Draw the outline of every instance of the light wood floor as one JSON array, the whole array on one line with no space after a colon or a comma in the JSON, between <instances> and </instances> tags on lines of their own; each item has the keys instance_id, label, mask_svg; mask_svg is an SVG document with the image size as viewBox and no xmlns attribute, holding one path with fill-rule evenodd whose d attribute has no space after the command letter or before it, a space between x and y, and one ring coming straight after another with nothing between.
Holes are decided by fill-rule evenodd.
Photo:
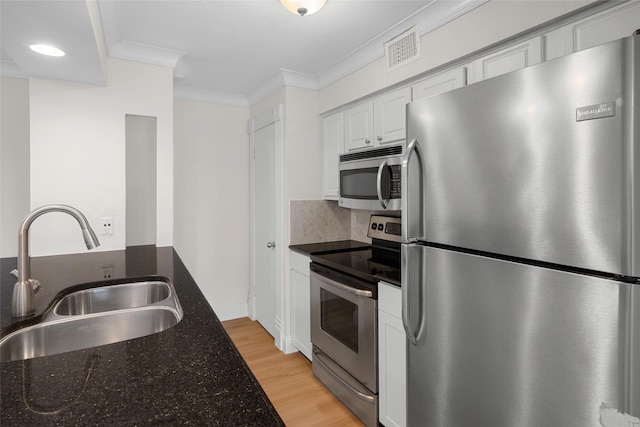
<instances>
[{"instance_id":1,"label":"light wood floor","mask_svg":"<svg viewBox=\"0 0 640 427\"><path fill-rule=\"evenodd\" d=\"M362 423L311 373L311 364L301 353L285 354L275 347L273 338L258 322L245 318L222 322L227 332L273 404L278 413L288 427L305 426L362 426Z\"/></svg>"}]
</instances>

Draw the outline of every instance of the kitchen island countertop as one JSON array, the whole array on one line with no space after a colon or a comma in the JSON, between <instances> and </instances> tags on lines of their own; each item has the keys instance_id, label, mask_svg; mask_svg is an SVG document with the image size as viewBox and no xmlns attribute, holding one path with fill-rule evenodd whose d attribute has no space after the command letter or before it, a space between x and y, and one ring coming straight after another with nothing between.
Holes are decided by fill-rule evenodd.
<instances>
[{"instance_id":1,"label":"kitchen island countertop","mask_svg":"<svg viewBox=\"0 0 640 427\"><path fill-rule=\"evenodd\" d=\"M230 339L213 310L173 249L145 246L129 248L125 251L91 252L80 254L33 258L31 265L32 276L42 282L42 291L36 295L36 318L58 291L74 284L96 281L110 275L114 278L160 275L172 280L185 315L176 326L157 334L108 345L27 360L0 363L0 426L25 425L171 425L284 426L282 421ZM3 334L15 327L10 308L14 278L8 273L16 264L16 258L1 259L2 276L0 300Z\"/></svg>"}]
</instances>

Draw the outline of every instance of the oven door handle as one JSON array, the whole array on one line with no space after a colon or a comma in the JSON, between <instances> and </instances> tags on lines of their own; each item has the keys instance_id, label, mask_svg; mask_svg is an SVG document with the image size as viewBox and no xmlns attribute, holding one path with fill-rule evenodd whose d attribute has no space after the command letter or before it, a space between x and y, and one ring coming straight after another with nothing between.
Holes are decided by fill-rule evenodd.
<instances>
[{"instance_id":1,"label":"oven door handle","mask_svg":"<svg viewBox=\"0 0 640 427\"><path fill-rule=\"evenodd\" d=\"M327 367L326 363L322 360L323 356L319 351L314 348L313 351L313 355L314 361L319 362L325 366L325 370L336 380L338 381L345 387L362 400L369 403L375 403L375 397L362 393L334 372L329 368Z\"/></svg>"},{"instance_id":2,"label":"oven door handle","mask_svg":"<svg viewBox=\"0 0 640 427\"><path fill-rule=\"evenodd\" d=\"M325 283L329 285L354 295L369 298L373 298L373 292L369 290L364 290L351 287L335 281L328 278L324 276L321 277L325 280Z\"/></svg>"}]
</instances>

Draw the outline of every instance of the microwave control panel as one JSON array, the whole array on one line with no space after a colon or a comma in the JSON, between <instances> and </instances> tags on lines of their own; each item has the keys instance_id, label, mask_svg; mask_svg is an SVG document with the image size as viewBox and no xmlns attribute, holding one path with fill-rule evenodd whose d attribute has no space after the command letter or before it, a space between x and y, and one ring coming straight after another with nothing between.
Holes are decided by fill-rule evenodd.
<instances>
[{"instance_id":1,"label":"microwave control panel","mask_svg":"<svg viewBox=\"0 0 640 427\"><path fill-rule=\"evenodd\" d=\"M401 199L401 165L395 165L391 167L390 188L390 195L392 199Z\"/></svg>"}]
</instances>

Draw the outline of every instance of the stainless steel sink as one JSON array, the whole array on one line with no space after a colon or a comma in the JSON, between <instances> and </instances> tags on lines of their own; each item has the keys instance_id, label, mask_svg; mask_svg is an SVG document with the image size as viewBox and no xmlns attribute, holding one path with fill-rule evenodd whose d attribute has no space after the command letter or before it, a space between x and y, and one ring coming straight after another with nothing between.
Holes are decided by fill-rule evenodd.
<instances>
[{"instance_id":1,"label":"stainless steel sink","mask_svg":"<svg viewBox=\"0 0 640 427\"><path fill-rule=\"evenodd\" d=\"M157 333L175 326L183 318L183 312L171 281L161 276L151 279L122 280L113 284L98 286L87 285L86 289L74 289L73 291L56 297L39 322L16 331L0 339L0 361L22 360L114 343Z\"/></svg>"},{"instance_id":2,"label":"stainless steel sink","mask_svg":"<svg viewBox=\"0 0 640 427\"><path fill-rule=\"evenodd\" d=\"M171 293L171 289L168 283L163 281L147 281L143 282L128 283L76 291L63 298L54 308L55 313L61 315L81 315L148 306L168 298Z\"/></svg>"}]
</instances>

